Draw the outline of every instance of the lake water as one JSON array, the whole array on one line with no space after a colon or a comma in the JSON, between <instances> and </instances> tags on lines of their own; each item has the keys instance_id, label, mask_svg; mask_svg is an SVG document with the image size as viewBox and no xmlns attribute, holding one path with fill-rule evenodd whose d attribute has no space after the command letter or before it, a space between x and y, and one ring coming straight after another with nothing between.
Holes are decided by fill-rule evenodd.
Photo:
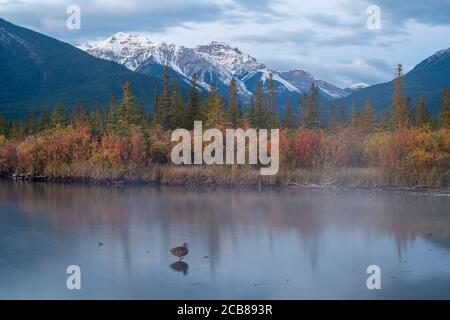
<instances>
[{"instance_id":1,"label":"lake water","mask_svg":"<svg viewBox=\"0 0 450 320\"><path fill-rule=\"evenodd\" d=\"M205 189L145 186L124 188L72 185L30 184L0 181L0 299L313 299L450 298L450 197L386 192L349 192L230 189ZM81 290L67 290L66 285L66 267L77 264L81 269ZM381 269L381 290L367 290L368 265L378 265ZM192 246L189 254L182 263L168 253L169 248L187 242Z\"/></svg>"}]
</instances>

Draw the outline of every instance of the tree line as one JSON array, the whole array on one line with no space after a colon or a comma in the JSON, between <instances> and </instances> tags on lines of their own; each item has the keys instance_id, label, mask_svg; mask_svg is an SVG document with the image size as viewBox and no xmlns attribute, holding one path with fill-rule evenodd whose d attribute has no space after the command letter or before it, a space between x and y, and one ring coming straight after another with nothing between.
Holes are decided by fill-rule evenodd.
<instances>
[{"instance_id":1,"label":"tree line","mask_svg":"<svg viewBox=\"0 0 450 320\"><path fill-rule=\"evenodd\" d=\"M294 111L294 101L288 98L283 116L281 116L280 106L277 102L273 77L271 73L265 87L261 81L256 82L256 90L250 102L244 105L240 102L238 83L234 78L231 82L227 98L221 96L214 85L210 85L210 89L206 96L200 92L196 74L190 80L190 88L187 99L184 98L176 81L170 79L168 67L164 69L162 91L155 97L153 113L145 111L144 105L133 95L130 83L126 82L123 86L122 97L119 101L113 93L108 107L97 104L89 109L84 103L72 105L70 113L64 104L58 103L51 109L46 105L38 116L32 111L25 120L16 121L8 120L0 115L0 134L8 138L19 139L47 129L66 126L70 124L75 126L79 123L88 123L93 136L99 137L105 133L113 133L120 136L126 136L134 128L148 129L159 125L164 131L180 128L192 129L194 120L203 121L205 128L233 128L240 127L273 128L323 130L331 131L344 127L354 127L364 133L369 133L377 129L394 131L398 129L415 127L450 128L450 97L448 89L443 90L441 98L441 106L438 118L433 120L422 96L417 101L414 114L411 99L403 94L403 79L402 66L398 65L391 107L383 112L378 117L375 113L373 103L369 100L360 111L353 102L349 115L346 106L342 105L337 109L334 101L330 102L326 108L322 108L317 86L313 83L308 93L301 94L298 103L298 112Z\"/></svg>"}]
</instances>

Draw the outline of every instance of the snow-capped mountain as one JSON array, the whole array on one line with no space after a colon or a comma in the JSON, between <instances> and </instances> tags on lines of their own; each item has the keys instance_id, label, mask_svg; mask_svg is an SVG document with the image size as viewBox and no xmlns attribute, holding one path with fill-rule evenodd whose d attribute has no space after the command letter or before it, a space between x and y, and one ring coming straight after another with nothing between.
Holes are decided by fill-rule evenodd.
<instances>
[{"instance_id":1,"label":"snow-capped mountain","mask_svg":"<svg viewBox=\"0 0 450 320\"><path fill-rule=\"evenodd\" d=\"M163 66L168 66L182 79L187 82L195 73L199 80L199 85L208 91L210 84L214 84L220 92L226 93L232 79L236 80L238 86L239 94L243 97L249 98L255 91L257 80L266 83L272 73L274 84L278 96L298 95L309 90L312 83L316 84L321 95L327 99L340 98L349 94L345 91L329 83L314 78L311 74L302 70L297 70L285 72L279 72L268 68L253 57L226 43L220 42L213 42L207 45L202 45L192 48L164 43L156 43L143 36L119 32L105 40L83 44L77 47L96 57L120 63L133 71L160 77Z\"/></svg>"},{"instance_id":2,"label":"snow-capped mountain","mask_svg":"<svg viewBox=\"0 0 450 320\"><path fill-rule=\"evenodd\" d=\"M362 89L369 87L369 85L361 82L362 83L357 83L353 84L350 86L344 89L348 94L351 94Z\"/></svg>"}]
</instances>

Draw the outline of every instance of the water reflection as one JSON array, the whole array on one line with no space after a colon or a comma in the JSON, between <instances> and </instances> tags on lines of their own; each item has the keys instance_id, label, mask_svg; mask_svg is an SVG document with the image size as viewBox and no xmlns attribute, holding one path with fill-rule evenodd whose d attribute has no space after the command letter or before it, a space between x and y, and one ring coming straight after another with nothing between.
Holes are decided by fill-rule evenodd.
<instances>
[{"instance_id":1,"label":"water reflection","mask_svg":"<svg viewBox=\"0 0 450 320\"><path fill-rule=\"evenodd\" d=\"M179 272L186 276L188 272L189 265L185 262L181 261L177 261L177 262L171 264L170 267L173 270L177 272Z\"/></svg>"},{"instance_id":2,"label":"water reflection","mask_svg":"<svg viewBox=\"0 0 450 320\"><path fill-rule=\"evenodd\" d=\"M53 281L54 274L60 274L63 282L65 274L59 271L69 264L78 263L96 285L80 293L81 298L133 298L334 298L373 297L365 288L365 267L379 263L390 279L386 283L398 297L415 295L410 288L428 281L442 280L437 291L442 296L450 296L443 288L450 287L449 257L450 247L450 199L446 197L366 192L259 191L243 189L197 189L154 187L131 187L121 188L69 185L22 184L0 181L0 297L41 297L42 293L36 286L45 287L49 297L72 297ZM173 243L182 243L186 241L192 245L189 264L172 263L167 252ZM197 291L186 283L173 282L173 271L184 273L184 277L209 288ZM267 283L256 291L254 283ZM39 278L36 272L42 272L44 276ZM399 288L408 287L404 294Z\"/></svg>"}]
</instances>

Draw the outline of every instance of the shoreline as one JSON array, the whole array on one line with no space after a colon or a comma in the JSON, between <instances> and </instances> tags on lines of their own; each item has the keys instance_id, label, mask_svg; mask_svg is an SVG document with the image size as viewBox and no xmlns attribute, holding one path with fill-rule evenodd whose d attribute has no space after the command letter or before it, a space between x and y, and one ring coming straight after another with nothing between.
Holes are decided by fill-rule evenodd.
<instances>
[{"instance_id":1,"label":"shoreline","mask_svg":"<svg viewBox=\"0 0 450 320\"><path fill-rule=\"evenodd\" d=\"M289 181L285 182L267 183L267 181L255 181L249 180L244 183L221 183L210 181L205 181L200 177L196 180L182 181L161 181L161 179L127 179L123 178L119 179L83 177L61 176L53 177L24 175L26 174L14 175L9 175L1 174L0 181L7 181L19 183L42 184L65 184L114 187L141 186L175 187L217 189L216 188L236 189L240 188L262 190L278 190L301 191L322 191L335 192L356 191L379 192L388 192L417 194L440 196L450 196L450 188L443 188L424 186L404 186L388 184L382 185L375 185L359 183L350 183L346 184L342 182L336 181L317 183L300 183Z\"/></svg>"}]
</instances>

